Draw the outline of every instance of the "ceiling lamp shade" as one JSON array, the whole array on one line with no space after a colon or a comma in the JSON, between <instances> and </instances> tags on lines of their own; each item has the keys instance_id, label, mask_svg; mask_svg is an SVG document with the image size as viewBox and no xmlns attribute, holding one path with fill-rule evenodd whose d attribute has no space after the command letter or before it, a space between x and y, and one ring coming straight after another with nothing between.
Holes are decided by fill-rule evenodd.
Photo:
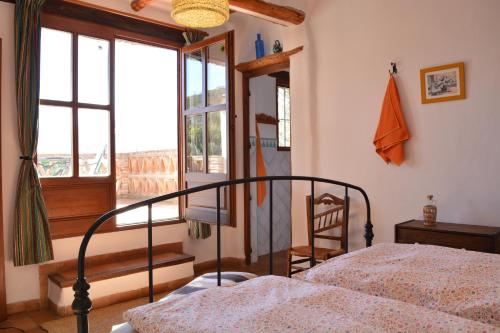
<instances>
[{"instance_id":1,"label":"ceiling lamp shade","mask_svg":"<svg viewBox=\"0 0 500 333\"><path fill-rule=\"evenodd\" d=\"M225 23L229 17L229 5L228 0L172 0L172 17L176 23L193 28L210 28L219 26Z\"/></svg>"}]
</instances>

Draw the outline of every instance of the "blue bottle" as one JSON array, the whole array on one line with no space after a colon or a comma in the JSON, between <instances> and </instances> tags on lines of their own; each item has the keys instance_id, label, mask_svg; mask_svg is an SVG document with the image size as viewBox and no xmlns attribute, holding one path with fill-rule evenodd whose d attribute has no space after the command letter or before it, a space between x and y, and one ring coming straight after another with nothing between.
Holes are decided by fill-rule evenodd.
<instances>
[{"instance_id":1,"label":"blue bottle","mask_svg":"<svg viewBox=\"0 0 500 333\"><path fill-rule=\"evenodd\" d=\"M261 33L257 34L257 40L255 41L256 57L257 59L261 58L265 56L264 46L264 42L261 38Z\"/></svg>"}]
</instances>

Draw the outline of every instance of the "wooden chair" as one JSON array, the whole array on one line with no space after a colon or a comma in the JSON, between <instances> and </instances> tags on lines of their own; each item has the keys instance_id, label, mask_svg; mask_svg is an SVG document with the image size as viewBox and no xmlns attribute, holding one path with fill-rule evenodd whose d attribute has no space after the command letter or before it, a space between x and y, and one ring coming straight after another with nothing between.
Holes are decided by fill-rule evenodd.
<instances>
[{"instance_id":1,"label":"wooden chair","mask_svg":"<svg viewBox=\"0 0 500 333\"><path fill-rule=\"evenodd\" d=\"M340 242L340 248L332 248L314 247L314 254L316 261L323 261L344 254L348 252L348 227L349 205L349 197L341 199L329 193L325 193L314 199L314 232L315 244L317 239L335 240ZM309 245L288 248L287 268L288 276L306 270L307 268L293 265L308 262L311 264L311 203L310 205L311 196L306 196L307 218L307 225ZM340 227L340 236L326 235L323 233ZM292 262L292 256L303 257Z\"/></svg>"}]
</instances>

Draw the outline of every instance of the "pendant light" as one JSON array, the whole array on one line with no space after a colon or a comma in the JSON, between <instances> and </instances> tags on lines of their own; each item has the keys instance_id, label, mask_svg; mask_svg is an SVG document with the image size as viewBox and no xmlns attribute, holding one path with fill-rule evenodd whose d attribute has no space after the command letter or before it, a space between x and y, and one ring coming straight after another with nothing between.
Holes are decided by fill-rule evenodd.
<instances>
[{"instance_id":1,"label":"pendant light","mask_svg":"<svg viewBox=\"0 0 500 333\"><path fill-rule=\"evenodd\" d=\"M229 19L229 5L228 0L172 0L172 17L176 23L192 28L213 28L224 24Z\"/></svg>"}]
</instances>

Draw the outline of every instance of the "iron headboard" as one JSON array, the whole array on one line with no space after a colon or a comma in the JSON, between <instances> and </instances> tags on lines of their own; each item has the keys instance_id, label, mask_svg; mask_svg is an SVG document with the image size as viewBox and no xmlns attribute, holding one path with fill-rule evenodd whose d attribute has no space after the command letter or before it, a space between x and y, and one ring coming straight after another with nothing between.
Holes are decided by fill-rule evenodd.
<instances>
[{"instance_id":1,"label":"iron headboard","mask_svg":"<svg viewBox=\"0 0 500 333\"><path fill-rule=\"evenodd\" d=\"M267 176L232 180L214 183L187 189L153 198L110 211L101 216L86 232L80 246L77 265L77 279L72 288L75 292L72 308L77 318L77 325L78 333L88 333L88 315L92 307L92 303L89 297L90 286L85 277L85 256L89 241L99 226L117 215L142 207L148 206L148 253L149 303L153 302L153 255L152 234L153 230L152 205L164 201L207 190L216 189L216 224L217 282L219 287L221 283L221 236L220 232L221 224L221 204L220 189L224 187L242 184L248 184L263 181L269 183L269 200L270 205L269 214L269 252L273 254L273 181L306 181L310 182L311 197L315 198L314 193L315 183L322 183L340 186L345 188L345 196L348 197L348 190L352 189L360 192L364 198L366 206L367 217L364 236L367 247L371 246L374 235L371 220L370 202L366 193L361 187L338 181L323 178L302 176ZM312 268L316 263L314 248L314 238L313 236L310 262ZM269 267L269 273L273 274L273 258L270 254ZM311 213L314 217L314 201L311 199ZM311 222L311 231L314 232L314 226Z\"/></svg>"}]
</instances>

